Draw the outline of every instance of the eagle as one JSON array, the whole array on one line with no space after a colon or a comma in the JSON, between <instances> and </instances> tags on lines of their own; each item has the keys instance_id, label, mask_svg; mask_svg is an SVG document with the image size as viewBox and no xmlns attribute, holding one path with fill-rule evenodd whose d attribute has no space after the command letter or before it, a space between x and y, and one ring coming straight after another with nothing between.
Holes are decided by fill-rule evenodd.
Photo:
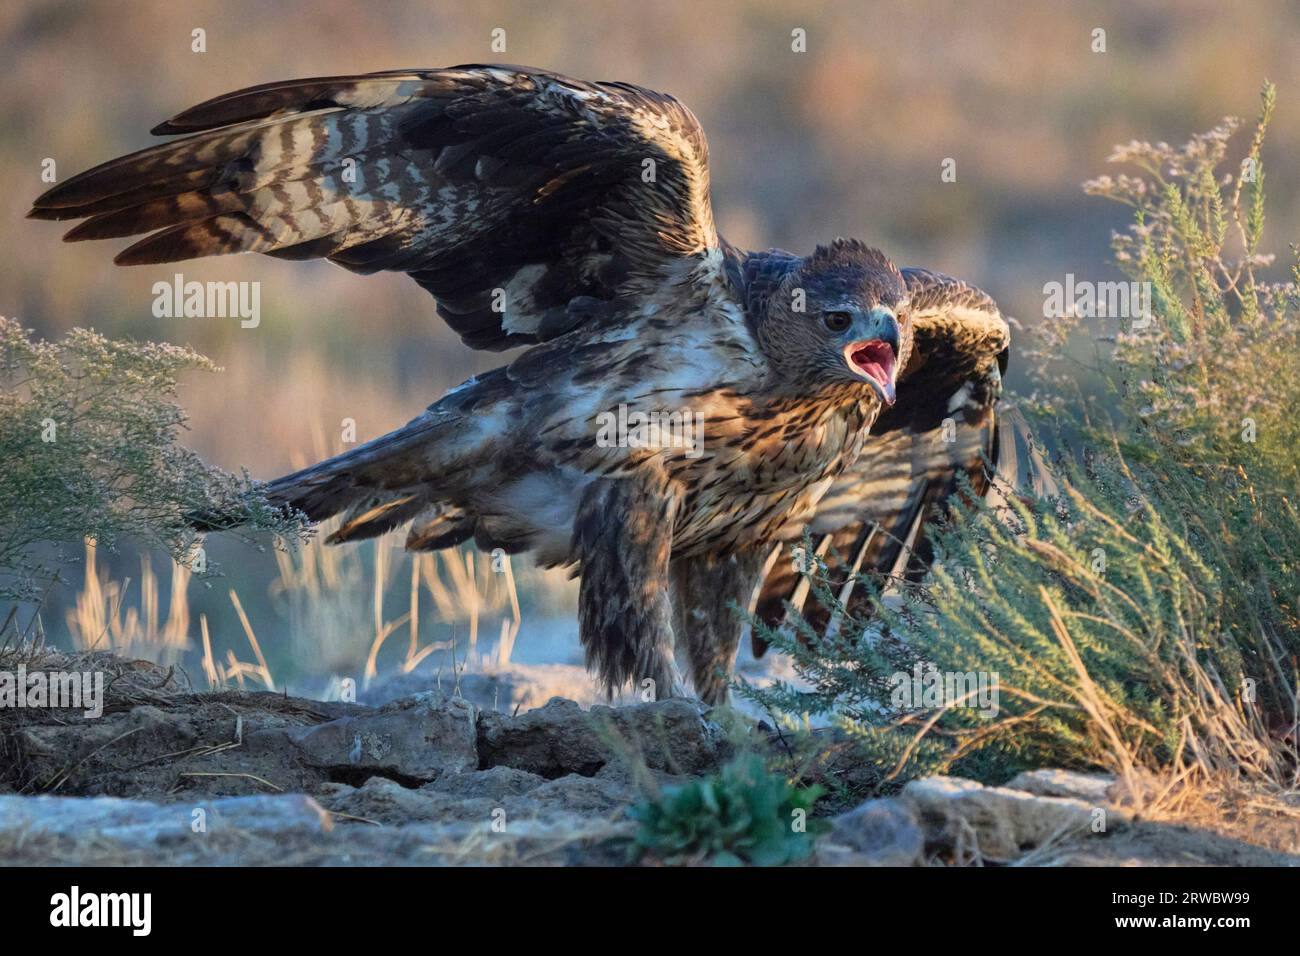
<instances>
[{"instance_id":1,"label":"eagle","mask_svg":"<svg viewBox=\"0 0 1300 956\"><path fill-rule=\"evenodd\" d=\"M329 543L353 542L409 525L406 548L426 552L472 542L481 549L533 553L539 564L579 575L579 631L588 667L610 693L630 682L661 696L688 694L687 685L708 705L726 701L743 625L737 605L772 623L806 602L806 580L789 553L808 534L833 581L848 591L865 574L923 573L928 557L925 530L961 485L982 493L997 452L996 408L1009 347L1009 325L987 293L927 268L899 268L879 250L857 240L837 238L808 254L737 249L718 234L712 215L707 140L695 116L674 97L622 82L588 82L535 68L497 64L278 81L222 95L181 112L152 131L175 139L96 166L38 197L30 217L78 221L65 241L142 236L114 259L120 265L149 265L238 252L330 261L356 273L405 272L434 297L438 313L471 349L525 349L506 364L455 387L404 426L347 452L263 485L268 499L318 522L341 515ZM611 419L662 425L609 436ZM811 603L804 609L824 623L830 612Z\"/></svg>"}]
</instances>

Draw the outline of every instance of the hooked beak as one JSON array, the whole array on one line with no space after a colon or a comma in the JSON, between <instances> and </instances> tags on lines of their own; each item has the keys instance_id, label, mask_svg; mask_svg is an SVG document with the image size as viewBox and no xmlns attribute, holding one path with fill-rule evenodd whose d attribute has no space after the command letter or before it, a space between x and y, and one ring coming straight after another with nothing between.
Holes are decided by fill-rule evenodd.
<instances>
[{"instance_id":1,"label":"hooked beak","mask_svg":"<svg viewBox=\"0 0 1300 956\"><path fill-rule=\"evenodd\" d=\"M844 358L851 371L868 382L886 405L892 406L896 399L896 378L899 347L899 326L896 318L889 310L878 307L854 323L851 333L854 339L843 347Z\"/></svg>"}]
</instances>

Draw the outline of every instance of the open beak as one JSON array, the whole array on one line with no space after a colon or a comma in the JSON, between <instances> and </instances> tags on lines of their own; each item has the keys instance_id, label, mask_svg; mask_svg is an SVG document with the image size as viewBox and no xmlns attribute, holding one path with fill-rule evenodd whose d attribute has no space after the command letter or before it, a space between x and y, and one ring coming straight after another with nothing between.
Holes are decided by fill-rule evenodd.
<instances>
[{"instance_id":1,"label":"open beak","mask_svg":"<svg viewBox=\"0 0 1300 956\"><path fill-rule=\"evenodd\" d=\"M870 383L886 405L892 406L896 399L896 378L899 341L899 332L897 319L885 309L873 309L862 324L861 330L855 327L854 333L864 333L843 347L843 355L850 370Z\"/></svg>"}]
</instances>

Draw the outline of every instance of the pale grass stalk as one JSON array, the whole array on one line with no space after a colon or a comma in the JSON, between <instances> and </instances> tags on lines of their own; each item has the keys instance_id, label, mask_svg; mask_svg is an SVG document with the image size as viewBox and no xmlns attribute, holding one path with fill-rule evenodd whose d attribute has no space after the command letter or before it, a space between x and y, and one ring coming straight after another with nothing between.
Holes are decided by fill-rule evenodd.
<instances>
[{"instance_id":1,"label":"pale grass stalk","mask_svg":"<svg viewBox=\"0 0 1300 956\"><path fill-rule=\"evenodd\" d=\"M418 644L418 619L420 582L422 578L428 580L432 572L429 566L435 562L435 555L426 553L412 553L411 603L411 621L410 639L406 656L401 666L402 673L411 673L431 652L444 649L448 646L447 642L435 641L421 649ZM373 651L376 655L379 648L373 647Z\"/></svg>"},{"instance_id":2,"label":"pale grass stalk","mask_svg":"<svg viewBox=\"0 0 1300 956\"><path fill-rule=\"evenodd\" d=\"M513 650L514 642L517 631L517 625L513 626L511 621L504 618L501 622L501 631L497 649L497 666L503 670L509 666Z\"/></svg>"},{"instance_id":3,"label":"pale grass stalk","mask_svg":"<svg viewBox=\"0 0 1300 956\"><path fill-rule=\"evenodd\" d=\"M142 555L140 559L141 573L140 584L141 588L140 613L144 622L144 633L148 638L157 634L159 618L157 584L156 577L153 572L152 563L147 556Z\"/></svg>"},{"instance_id":4,"label":"pale grass stalk","mask_svg":"<svg viewBox=\"0 0 1300 956\"><path fill-rule=\"evenodd\" d=\"M189 629L191 618L188 596L188 588L192 573L189 567L173 562L167 620L161 632L163 645L183 650L189 646Z\"/></svg>"},{"instance_id":5,"label":"pale grass stalk","mask_svg":"<svg viewBox=\"0 0 1300 956\"><path fill-rule=\"evenodd\" d=\"M435 651L448 649L451 645L451 641L434 641L422 648L404 662L402 668L402 673L410 673L431 653Z\"/></svg>"},{"instance_id":6,"label":"pale grass stalk","mask_svg":"<svg viewBox=\"0 0 1300 956\"><path fill-rule=\"evenodd\" d=\"M235 608L243 629L252 648L258 663L258 668L254 671L260 678L268 690L275 690L268 666L252 627L235 590L232 587L228 593ZM231 658L234 663L238 664L231 654ZM251 665L238 665L244 667L251 667Z\"/></svg>"},{"instance_id":7,"label":"pale grass stalk","mask_svg":"<svg viewBox=\"0 0 1300 956\"><path fill-rule=\"evenodd\" d=\"M453 620L457 615L457 608L441 578L438 572L438 560L439 554L429 554L430 561L422 567L423 579L433 601L438 610L440 617L444 620ZM447 561L444 555L443 560Z\"/></svg>"},{"instance_id":8,"label":"pale grass stalk","mask_svg":"<svg viewBox=\"0 0 1300 956\"><path fill-rule=\"evenodd\" d=\"M506 554L504 562L507 589L513 617L513 635L517 635L522 621L521 609L511 562L510 556Z\"/></svg>"},{"instance_id":9,"label":"pale grass stalk","mask_svg":"<svg viewBox=\"0 0 1300 956\"><path fill-rule=\"evenodd\" d=\"M109 635L109 623L104 592L97 568L97 544L93 538L85 538L86 559L83 589L75 598L75 610L68 612L67 618L69 629L77 643L83 650L96 651L100 642ZM88 639L88 635L95 635Z\"/></svg>"},{"instance_id":10,"label":"pale grass stalk","mask_svg":"<svg viewBox=\"0 0 1300 956\"><path fill-rule=\"evenodd\" d=\"M419 600L420 560L422 556L417 553L411 555L411 577L409 593L410 610L409 615L409 637L407 657L408 662L416 654L419 642L418 630L419 626Z\"/></svg>"},{"instance_id":11,"label":"pale grass stalk","mask_svg":"<svg viewBox=\"0 0 1300 956\"><path fill-rule=\"evenodd\" d=\"M451 585L451 591L456 597L453 609L468 609L477 593L475 583L466 570L467 565L456 551L444 552L444 563Z\"/></svg>"},{"instance_id":12,"label":"pale grass stalk","mask_svg":"<svg viewBox=\"0 0 1300 956\"><path fill-rule=\"evenodd\" d=\"M377 674L377 659L379 651L390 635L407 623L409 615L404 613L399 619L382 624L371 645L364 671L364 679L367 685Z\"/></svg>"},{"instance_id":13,"label":"pale grass stalk","mask_svg":"<svg viewBox=\"0 0 1300 956\"><path fill-rule=\"evenodd\" d=\"M464 593L468 599L470 620L469 647L467 654L467 659L472 656L477 644L479 616L479 595L475 572L474 551L468 551L464 554L467 586Z\"/></svg>"},{"instance_id":14,"label":"pale grass stalk","mask_svg":"<svg viewBox=\"0 0 1300 956\"><path fill-rule=\"evenodd\" d=\"M313 548L312 555L314 566L318 569L319 579L322 586L329 591L336 591L340 589L343 583L344 576L343 561L343 553L340 549L328 547L322 543ZM314 538L313 544L317 543Z\"/></svg>"},{"instance_id":15,"label":"pale grass stalk","mask_svg":"<svg viewBox=\"0 0 1300 956\"><path fill-rule=\"evenodd\" d=\"M141 556L140 596L139 607L123 607L132 579L128 577L120 582L103 579L97 561L97 545L87 537L84 583L65 619L75 646L85 651L108 650L120 655L131 655L157 662L174 661L189 645L190 611L188 601L188 585L191 578L190 569L174 563L166 621L161 620L158 580L148 556Z\"/></svg>"},{"instance_id":16,"label":"pale grass stalk","mask_svg":"<svg viewBox=\"0 0 1300 956\"><path fill-rule=\"evenodd\" d=\"M243 668L241 664L235 657L232 650L227 649L227 655L229 668L225 676L223 674L223 682L226 676L234 676L239 689L243 690L245 687Z\"/></svg>"},{"instance_id":17,"label":"pale grass stalk","mask_svg":"<svg viewBox=\"0 0 1300 956\"><path fill-rule=\"evenodd\" d=\"M217 664L214 662L206 614L200 614L200 628L203 650L202 665L210 690L224 685L224 679L219 679L218 675Z\"/></svg>"},{"instance_id":18,"label":"pale grass stalk","mask_svg":"<svg viewBox=\"0 0 1300 956\"><path fill-rule=\"evenodd\" d=\"M377 642L383 627L383 604L384 586L386 582L387 549L385 541L386 536L380 536L374 540L373 604L374 612L374 631Z\"/></svg>"},{"instance_id":19,"label":"pale grass stalk","mask_svg":"<svg viewBox=\"0 0 1300 956\"><path fill-rule=\"evenodd\" d=\"M374 635L363 674L366 685L377 675L377 658L381 648L389 636L408 622L411 618L410 610L392 622L385 622L383 618L384 586L386 582L388 562L388 537L384 535L375 539L375 570L373 578Z\"/></svg>"}]
</instances>

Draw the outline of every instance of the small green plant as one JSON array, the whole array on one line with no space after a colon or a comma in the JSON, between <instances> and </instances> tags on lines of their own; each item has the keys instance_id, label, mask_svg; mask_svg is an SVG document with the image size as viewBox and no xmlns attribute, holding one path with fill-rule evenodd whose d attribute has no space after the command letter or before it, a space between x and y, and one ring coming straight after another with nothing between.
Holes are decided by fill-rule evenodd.
<instances>
[{"instance_id":1,"label":"small green plant","mask_svg":"<svg viewBox=\"0 0 1300 956\"><path fill-rule=\"evenodd\" d=\"M824 827L823 822L808 818L812 807L822 792L821 787L798 788L783 776L769 771L760 756L750 753L734 759L716 775L664 788L659 796L631 808L630 815L640 824L630 851L634 860L649 856L671 864L708 863L715 865L782 865L803 860L812 850L812 835Z\"/></svg>"},{"instance_id":2,"label":"small green plant","mask_svg":"<svg viewBox=\"0 0 1300 956\"><path fill-rule=\"evenodd\" d=\"M296 540L304 528L297 517L268 506L247 475L235 476L210 466L178 442L187 420L175 398L179 374L192 370L216 371L211 361L189 349L166 344L112 340L87 329L75 329L59 342L40 341L13 319L0 317L0 599L33 600L58 577L59 565L79 553L88 538L106 552L126 538L143 547L162 547L187 566L192 566L196 538L186 516L211 511L240 514L253 531L267 531Z\"/></svg>"}]
</instances>

